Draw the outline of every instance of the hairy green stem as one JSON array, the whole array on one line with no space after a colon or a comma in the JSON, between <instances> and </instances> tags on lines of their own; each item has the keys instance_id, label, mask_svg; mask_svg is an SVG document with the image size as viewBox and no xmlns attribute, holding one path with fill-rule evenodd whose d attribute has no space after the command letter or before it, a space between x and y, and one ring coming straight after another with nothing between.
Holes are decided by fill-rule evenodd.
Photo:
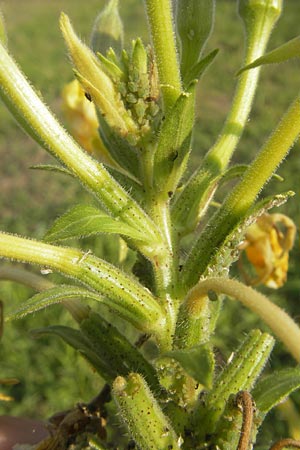
<instances>
[{"instance_id":1,"label":"hairy green stem","mask_svg":"<svg viewBox=\"0 0 300 450\"><path fill-rule=\"evenodd\" d=\"M91 289L101 293L104 296L106 304L117 311L124 318L132 323L144 332L152 333L161 337L164 333L165 320L163 316L163 312L157 301L147 289L115 267L108 263L94 256L76 249L55 246L32 240L23 238L0 232L0 254L2 258L7 258L29 263L45 266L62 273L68 277L76 279Z\"/></svg>"},{"instance_id":2,"label":"hairy green stem","mask_svg":"<svg viewBox=\"0 0 300 450\"><path fill-rule=\"evenodd\" d=\"M189 289L196 283L207 268L212 257L215 256L222 246L225 240L243 219L253 204L260 191L286 156L294 142L298 138L300 131L300 97L297 97L283 117L274 132L267 141L256 158L245 173L241 181L232 191L225 200L222 206L210 220L192 249L188 257L183 270L184 282Z\"/></svg>"},{"instance_id":3,"label":"hairy green stem","mask_svg":"<svg viewBox=\"0 0 300 450\"><path fill-rule=\"evenodd\" d=\"M150 28L151 35L158 69L159 79L162 89L162 93L165 109L170 108L175 102L181 91L181 84L179 63L176 49L171 4L171 0L145 0L146 7Z\"/></svg>"},{"instance_id":4,"label":"hairy green stem","mask_svg":"<svg viewBox=\"0 0 300 450\"><path fill-rule=\"evenodd\" d=\"M172 217L179 231L186 233L193 231L199 220L205 212L205 206L214 193L220 176L227 167L241 137L248 119L256 90L260 72L260 68L244 72L240 77L237 85L231 108L227 117L226 121L217 141L205 156L202 164L191 177L187 185L173 206ZM263 54L267 44L273 27L278 17L273 15L263 14L260 9L256 12L257 20L252 20L250 25L246 23L246 51L244 61L244 65L248 64Z\"/></svg>"},{"instance_id":5,"label":"hairy green stem","mask_svg":"<svg viewBox=\"0 0 300 450\"><path fill-rule=\"evenodd\" d=\"M212 291L218 294L225 294L239 301L245 306L250 309L260 317L272 330L277 337L282 341L299 364L300 360L300 328L286 312L270 301L267 297L250 287L245 285L238 281L225 278L211 278L200 282L190 291L185 301L186 307L192 316L196 317L199 311L201 312L203 298L206 297L208 292Z\"/></svg>"}]
</instances>

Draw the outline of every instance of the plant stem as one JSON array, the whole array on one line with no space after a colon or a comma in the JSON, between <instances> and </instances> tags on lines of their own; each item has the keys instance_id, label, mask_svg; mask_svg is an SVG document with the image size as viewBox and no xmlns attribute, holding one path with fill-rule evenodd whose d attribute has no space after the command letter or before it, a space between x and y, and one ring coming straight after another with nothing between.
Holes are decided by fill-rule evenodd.
<instances>
[{"instance_id":1,"label":"plant stem","mask_svg":"<svg viewBox=\"0 0 300 450\"><path fill-rule=\"evenodd\" d=\"M103 302L109 307L119 313L124 319L129 321L143 332L157 334L159 341L163 340L165 321L161 307L151 293L140 284L115 267L105 261L76 249L56 246L0 232L0 254L2 258L7 258L48 267L80 282L90 289L98 292L104 296ZM156 330L152 329L152 325Z\"/></svg>"},{"instance_id":2,"label":"plant stem","mask_svg":"<svg viewBox=\"0 0 300 450\"><path fill-rule=\"evenodd\" d=\"M186 307L192 316L197 317L199 305L201 307L203 297L207 296L208 291L212 291L218 294L224 294L234 298L239 301L245 306L257 314L272 330L277 337L282 341L299 364L300 360L300 329L288 314L272 302L262 294L236 280L232 280L225 278L210 278L198 283L189 293L185 301Z\"/></svg>"},{"instance_id":3,"label":"plant stem","mask_svg":"<svg viewBox=\"0 0 300 450\"><path fill-rule=\"evenodd\" d=\"M181 91L181 85L180 72L176 48L171 5L171 0L145 0L146 7L150 28L151 35L158 69L159 79L162 89L162 93L165 109L169 109L175 102Z\"/></svg>"},{"instance_id":4,"label":"plant stem","mask_svg":"<svg viewBox=\"0 0 300 450\"><path fill-rule=\"evenodd\" d=\"M300 97L297 97L283 117L274 132L267 141L256 158L245 173L241 181L232 191L228 196L219 210L211 219L195 244L188 257L183 270L184 281L187 287L192 287L199 279L200 275L204 273L211 259L221 248L225 240L239 223L245 216L254 202L260 191L286 156L294 142L298 138L300 131Z\"/></svg>"},{"instance_id":5,"label":"plant stem","mask_svg":"<svg viewBox=\"0 0 300 450\"><path fill-rule=\"evenodd\" d=\"M183 229L187 233L195 229L199 220L205 211L206 202L212 197L216 188L219 178L227 167L241 137L248 119L256 90L260 72L260 68L243 72L239 78L231 108L227 117L226 121L217 141L205 156L202 164L191 177L186 187L173 206L172 217L176 224L179 230ZM274 17L269 17L260 13L258 19L252 21L252 26L246 26L246 51L244 61L244 66L263 55L265 49L275 22ZM189 225L188 230L186 226L187 222Z\"/></svg>"}]
</instances>

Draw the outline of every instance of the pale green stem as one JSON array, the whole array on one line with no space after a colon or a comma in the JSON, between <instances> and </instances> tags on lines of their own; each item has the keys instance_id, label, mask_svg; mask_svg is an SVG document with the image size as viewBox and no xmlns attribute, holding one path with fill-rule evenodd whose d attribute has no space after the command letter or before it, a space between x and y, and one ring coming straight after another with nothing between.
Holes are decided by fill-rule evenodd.
<instances>
[{"instance_id":1,"label":"pale green stem","mask_svg":"<svg viewBox=\"0 0 300 450\"><path fill-rule=\"evenodd\" d=\"M225 294L239 301L248 308L258 315L271 329L277 337L281 340L298 363L300 362L300 328L286 312L270 301L267 297L251 288L238 281L225 278L211 278L200 282L189 292L185 302L188 310L191 315L195 317L202 308L202 303L206 297L208 292L212 291L218 294Z\"/></svg>"},{"instance_id":2,"label":"pale green stem","mask_svg":"<svg viewBox=\"0 0 300 450\"><path fill-rule=\"evenodd\" d=\"M298 138L300 131L300 97L297 97L283 117L274 132L269 138L254 161L249 167L242 179L225 200L223 204L219 210L211 219L195 244L188 257L183 270L184 282L188 287L192 287L199 279L200 275L204 273L212 257L216 254L223 244L226 238L246 215L260 191L286 156L294 142Z\"/></svg>"},{"instance_id":3,"label":"pale green stem","mask_svg":"<svg viewBox=\"0 0 300 450\"><path fill-rule=\"evenodd\" d=\"M162 93L165 109L169 108L173 105L180 94L181 88L180 70L176 48L171 4L171 0L145 0L146 7L150 28L151 35L158 69L159 79L162 89Z\"/></svg>"},{"instance_id":4,"label":"pale green stem","mask_svg":"<svg viewBox=\"0 0 300 450\"><path fill-rule=\"evenodd\" d=\"M206 160L215 162L217 161L223 171L226 168L243 132L248 119L256 89L260 72L260 67L253 70L246 71L239 79L231 108L226 120L224 127L217 141L207 155ZM251 21L251 26L246 26L246 53L243 65L247 65L264 54L265 49L271 34L272 29L278 17L275 19L267 14L262 15Z\"/></svg>"},{"instance_id":5,"label":"pale green stem","mask_svg":"<svg viewBox=\"0 0 300 450\"><path fill-rule=\"evenodd\" d=\"M23 120L27 126L27 131L36 138L39 142L43 142L45 147L65 164L100 201L113 216L119 218L133 227L144 233L147 238L148 242L159 240L158 233L152 221L115 180L111 177L102 164L99 163L82 150L57 121L27 81L13 60L8 54L4 47L0 43L0 86L2 90L1 94L7 103ZM149 257L152 249L142 244L137 242L138 248Z\"/></svg>"},{"instance_id":6,"label":"pale green stem","mask_svg":"<svg viewBox=\"0 0 300 450\"><path fill-rule=\"evenodd\" d=\"M76 249L56 246L0 232L0 257L17 260L23 262L45 266L62 273L68 277L78 280L90 289L97 291L104 296L103 301L107 306L115 310L124 318L132 323L144 332L153 333L159 340L163 339L165 323L163 312L157 301L147 289L115 267L105 261Z\"/></svg>"},{"instance_id":7,"label":"pale green stem","mask_svg":"<svg viewBox=\"0 0 300 450\"><path fill-rule=\"evenodd\" d=\"M177 305L174 304L173 295L177 281L177 276L178 258L174 255L172 229L170 218L169 199L161 198L156 193L153 188L153 158L154 150L151 145L146 145L142 160L141 161L143 173L144 185L146 202L146 210L160 231L164 241L164 245L153 259L153 269L156 287L156 294L159 298L163 307L165 308L166 320L168 324L166 328L169 336L169 345L171 345L176 323Z\"/></svg>"},{"instance_id":8,"label":"pale green stem","mask_svg":"<svg viewBox=\"0 0 300 450\"><path fill-rule=\"evenodd\" d=\"M187 233L194 230L199 219L205 211L201 211L201 206L205 208L206 204L213 195L216 188L219 178L228 165L240 139L248 119L256 90L260 72L260 68L244 72L240 77L236 89L231 108L227 117L226 121L217 141L206 155L202 164L189 180L186 187L179 196L173 207L172 217L176 224L181 228L186 228L186 224L189 224ZM244 60L244 66L257 58L263 55L274 24L274 18L260 18L252 22L253 26L248 28L247 33L246 53ZM203 200L204 206L200 201ZM190 204L192 199L193 205Z\"/></svg>"}]
</instances>

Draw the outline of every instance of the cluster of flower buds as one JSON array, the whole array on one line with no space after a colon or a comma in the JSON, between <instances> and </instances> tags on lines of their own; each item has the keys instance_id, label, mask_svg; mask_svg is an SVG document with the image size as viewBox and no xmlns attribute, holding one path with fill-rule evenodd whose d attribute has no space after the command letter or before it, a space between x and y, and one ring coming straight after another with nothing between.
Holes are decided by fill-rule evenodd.
<instances>
[{"instance_id":1,"label":"cluster of flower buds","mask_svg":"<svg viewBox=\"0 0 300 450\"><path fill-rule=\"evenodd\" d=\"M100 124L104 121L106 126L120 137L134 145L152 129L152 123L158 112L159 90L158 78L153 56L150 48L146 49L140 39L133 41L131 52L122 51L119 58L111 46L107 51L105 56L100 53L96 54L78 38L74 31L69 19L66 15L62 13L61 20L61 29L73 63L75 67L74 71L77 79L80 83L87 99L96 106Z\"/></svg>"}]
</instances>

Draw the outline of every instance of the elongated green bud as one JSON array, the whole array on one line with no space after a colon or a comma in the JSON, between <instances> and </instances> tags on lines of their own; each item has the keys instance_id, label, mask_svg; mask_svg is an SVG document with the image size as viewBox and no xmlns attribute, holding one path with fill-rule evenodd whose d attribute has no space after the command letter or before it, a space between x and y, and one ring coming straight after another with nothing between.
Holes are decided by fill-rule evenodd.
<instances>
[{"instance_id":1,"label":"elongated green bud","mask_svg":"<svg viewBox=\"0 0 300 450\"><path fill-rule=\"evenodd\" d=\"M136 39L138 40L133 41L132 58L132 64L134 69L138 72L140 76L147 73L147 63L148 57L147 52L140 38Z\"/></svg>"},{"instance_id":2,"label":"elongated green bud","mask_svg":"<svg viewBox=\"0 0 300 450\"><path fill-rule=\"evenodd\" d=\"M266 14L269 19L273 21L278 19L282 11L283 0L239 0L239 5L238 10L241 17L245 22L247 24L251 24L255 19L256 15Z\"/></svg>"},{"instance_id":3,"label":"elongated green bud","mask_svg":"<svg viewBox=\"0 0 300 450\"><path fill-rule=\"evenodd\" d=\"M61 29L73 62L76 68L76 74L83 87L92 98L107 122L113 129L117 130L119 134L126 136L131 133L135 134L137 130L133 121L127 112L122 101L120 100L118 90L114 83L106 73L102 69L101 65L96 56L78 37L74 31L68 16L62 13L60 21Z\"/></svg>"},{"instance_id":4,"label":"elongated green bud","mask_svg":"<svg viewBox=\"0 0 300 450\"><path fill-rule=\"evenodd\" d=\"M214 387L207 396L205 407L201 406L196 414L198 423L202 423L202 429L209 433L213 433L217 423L222 415L229 397L233 394L237 394L241 390L249 391L257 379L266 363L272 350L274 343L274 338L268 334L257 330L252 330L240 347L232 360L221 373L214 383Z\"/></svg>"},{"instance_id":5,"label":"elongated green bud","mask_svg":"<svg viewBox=\"0 0 300 450\"><path fill-rule=\"evenodd\" d=\"M144 450L164 450L169 449L176 450L180 448L180 442L167 418L164 414L145 381L139 374L133 373L126 378L121 377L117 377L113 386L113 392L115 400L120 410L122 418L127 425L130 433L140 448Z\"/></svg>"},{"instance_id":6,"label":"elongated green bud","mask_svg":"<svg viewBox=\"0 0 300 450\"><path fill-rule=\"evenodd\" d=\"M176 20L177 36L180 44L181 62L181 72L183 79L191 68L193 66L198 62L205 44L212 30L214 19L214 0L177 0Z\"/></svg>"},{"instance_id":7,"label":"elongated green bud","mask_svg":"<svg viewBox=\"0 0 300 450\"><path fill-rule=\"evenodd\" d=\"M123 31L123 24L118 10L119 0L110 0L107 5L100 13L95 20L92 32L91 39L91 46L95 53L98 52L105 54L107 50L111 47L119 54L120 54L123 47L124 32Z\"/></svg>"}]
</instances>

